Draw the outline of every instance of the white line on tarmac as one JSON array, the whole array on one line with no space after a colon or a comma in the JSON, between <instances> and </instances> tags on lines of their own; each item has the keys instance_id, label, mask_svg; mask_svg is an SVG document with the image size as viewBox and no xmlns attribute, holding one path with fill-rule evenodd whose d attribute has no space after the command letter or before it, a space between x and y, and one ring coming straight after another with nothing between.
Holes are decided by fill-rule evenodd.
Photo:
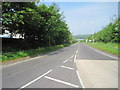
<instances>
[{"instance_id":1,"label":"white line on tarmac","mask_svg":"<svg viewBox=\"0 0 120 90\"><path fill-rule=\"evenodd\" d=\"M25 60L21 61L11 64L3 66L2 64L2 68L3 68L15 65L21 63L25 62L39 58L46 56L46 55L42 56L39 56ZM66 48L62 48L65 49L69 47L64 47ZM51 53L55 53L56 51L55 52L51 52ZM77 44L72 44L75 45ZM74 55L73 54L73 56L74 56ZM70 58L71 58L71 57L70 56Z\"/></svg>"},{"instance_id":2,"label":"white line on tarmac","mask_svg":"<svg viewBox=\"0 0 120 90\"><path fill-rule=\"evenodd\" d=\"M52 71L52 69L50 70L37 78L28 83L21 87L19 87L21 88L17 90L20 90L26 87L35 82L46 75Z\"/></svg>"},{"instance_id":3,"label":"white line on tarmac","mask_svg":"<svg viewBox=\"0 0 120 90\"><path fill-rule=\"evenodd\" d=\"M72 70L73 70L75 69L70 67L64 66L60 66L60 67Z\"/></svg>"},{"instance_id":4,"label":"white line on tarmac","mask_svg":"<svg viewBox=\"0 0 120 90\"><path fill-rule=\"evenodd\" d=\"M11 66L21 63L33 60L38 58L45 57L43 56L39 56L37 57L36 57L29 59L21 61L11 64L3 66L1 67L4 68L10 66Z\"/></svg>"},{"instance_id":5,"label":"white line on tarmac","mask_svg":"<svg viewBox=\"0 0 120 90\"><path fill-rule=\"evenodd\" d=\"M78 51L78 49L76 52L77 55Z\"/></svg>"},{"instance_id":6,"label":"white line on tarmac","mask_svg":"<svg viewBox=\"0 0 120 90\"><path fill-rule=\"evenodd\" d=\"M76 54L74 58L74 64L76 59Z\"/></svg>"},{"instance_id":7,"label":"white line on tarmac","mask_svg":"<svg viewBox=\"0 0 120 90\"><path fill-rule=\"evenodd\" d=\"M80 83L82 87L82 88L86 88L85 87L80 77L78 70L76 70L77 75Z\"/></svg>"},{"instance_id":8,"label":"white line on tarmac","mask_svg":"<svg viewBox=\"0 0 120 90\"><path fill-rule=\"evenodd\" d=\"M64 63L68 61L68 59L64 61L62 62Z\"/></svg>"},{"instance_id":9,"label":"white line on tarmac","mask_svg":"<svg viewBox=\"0 0 120 90\"><path fill-rule=\"evenodd\" d=\"M73 54L70 58L74 57L74 56Z\"/></svg>"},{"instance_id":10,"label":"white line on tarmac","mask_svg":"<svg viewBox=\"0 0 120 90\"><path fill-rule=\"evenodd\" d=\"M63 62L63 63L67 62L70 58L74 57L74 55L72 55L72 56L64 61Z\"/></svg>"},{"instance_id":11,"label":"white line on tarmac","mask_svg":"<svg viewBox=\"0 0 120 90\"><path fill-rule=\"evenodd\" d=\"M94 48L87 45L84 45L92 49L97 52L109 57L116 59L119 59L116 57L114 57L104 53L99 51Z\"/></svg>"},{"instance_id":12,"label":"white line on tarmac","mask_svg":"<svg viewBox=\"0 0 120 90\"><path fill-rule=\"evenodd\" d=\"M79 87L79 86L72 84L68 82L63 81L53 78L46 76L44 77L46 78L57 82L67 85L77 88Z\"/></svg>"}]
</instances>

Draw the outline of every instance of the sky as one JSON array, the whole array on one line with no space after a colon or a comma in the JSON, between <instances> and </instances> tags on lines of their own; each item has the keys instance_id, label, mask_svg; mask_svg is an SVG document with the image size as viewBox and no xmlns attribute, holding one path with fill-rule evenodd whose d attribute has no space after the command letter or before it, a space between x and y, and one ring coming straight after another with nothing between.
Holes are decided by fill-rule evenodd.
<instances>
[{"instance_id":1,"label":"sky","mask_svg":"<svg viewBox=\"0 0 120 90\"><path fill-rule=\"evenodd\" d=\"M117 17L118 13L118 3L116 2L70 2L66 1L68 2L55 2L59 5L60 9L60 12L64 12L63 14L65 17L66 22L68 25L70 30L73 35L84 34L92 34L97 32L101 30L112 21L112 18L115 18L115 14ZM50 2L43 1L47 6L51 5L52 1Z\"/></svg>"}]
</instances>

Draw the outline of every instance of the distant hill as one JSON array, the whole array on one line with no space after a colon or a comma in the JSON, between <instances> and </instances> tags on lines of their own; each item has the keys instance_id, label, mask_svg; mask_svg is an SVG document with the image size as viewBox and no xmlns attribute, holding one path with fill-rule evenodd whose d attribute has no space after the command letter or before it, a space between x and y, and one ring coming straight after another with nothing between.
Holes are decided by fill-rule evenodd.
<instances>
[{"instance_id":1,"label":"distant hill","mask_svg":"<svg viewBox=\"0 0 120 90\"><path fill-rule=\"evenodd\" d=\"M84 35L73 35L74 38L79 39L83 39L88 37L92 34L86 34Z\"/></svg>"}]
</instances>

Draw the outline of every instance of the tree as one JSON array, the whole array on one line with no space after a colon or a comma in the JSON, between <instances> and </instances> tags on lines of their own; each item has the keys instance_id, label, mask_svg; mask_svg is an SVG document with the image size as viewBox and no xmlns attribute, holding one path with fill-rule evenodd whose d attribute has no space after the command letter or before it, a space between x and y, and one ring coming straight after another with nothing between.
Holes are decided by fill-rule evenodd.
<instances>
[{"instance_id":1,"label":"tree","mask_svg":"<svg viewBox=\"0 0 120 90\"><path fill-rule=\"evenodd\" d=\"M59 44L68 43L71 39L71 34L67 25L65 21L62 13L59 13L60 9L60 8L54 3L50 6L49 7L44 4L39 5L39 6L32 2L17 2L13 3L12 1L11 3L5 2L7 3L3 3L3 9L2 11L3 15L2 20L3 18L3 29L8 29L6 30L10 31L12 37L15 34L21 34L24 38L24 39L29 45L31 47L46 46Z\"/></svg>"}]
</instances>

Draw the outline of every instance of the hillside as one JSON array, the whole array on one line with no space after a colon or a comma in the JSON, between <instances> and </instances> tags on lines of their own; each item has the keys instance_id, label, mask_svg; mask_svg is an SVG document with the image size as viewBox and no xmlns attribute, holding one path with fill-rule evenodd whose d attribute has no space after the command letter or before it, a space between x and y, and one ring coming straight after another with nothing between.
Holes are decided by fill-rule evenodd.
<instances>
[{"instance_id":1,"label":"hillside","mask_svg":"<svg viewBox=\"0 0 120 90\"><path fill-rule=\"evenodd\" d=\"M90 34L87 34L83 35L74 35L73 37L78 39L82 39L86 38L90 36Z\"/></svg>"},{"instance_id":2,"label":"hillside","mask_svg":"<svg viewBox=\"0 0 120 90\"><path fill-rule=\"evenodd\" d=\"M115 43L120 42L119 35L120 31L119 26L120 22L120 18L118 19L117 19L113 21L108 25L105 27L100 31L94 34L94 40L97 42L103 42L107 43L110 42L114 42ZM92 39L92 35L93 36L92 34L89 38L88 36L88 39Z\"/></svg>"}]
</instances>

